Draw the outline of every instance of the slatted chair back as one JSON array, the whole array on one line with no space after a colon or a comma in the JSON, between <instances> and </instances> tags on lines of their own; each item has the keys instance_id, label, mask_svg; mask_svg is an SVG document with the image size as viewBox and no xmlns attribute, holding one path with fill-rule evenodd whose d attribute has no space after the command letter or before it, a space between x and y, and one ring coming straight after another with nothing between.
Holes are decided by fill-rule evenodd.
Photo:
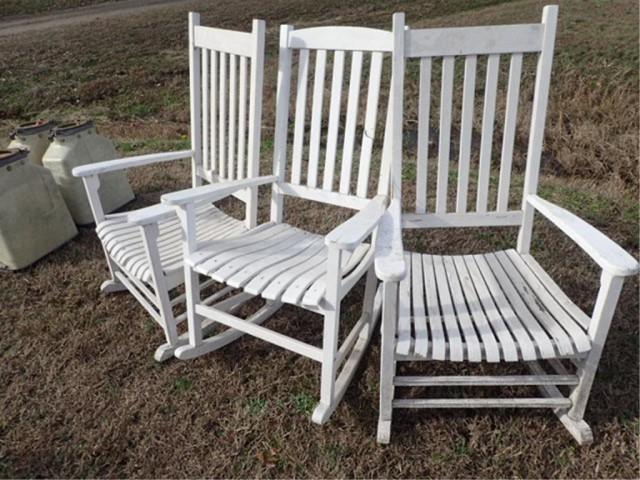
<instances>
[{"instance_id":1,"label":"slatted chair back","mask_svg":"<svg viewBox=\"0 0 640 480\"><path fill-rule=\"evenodd\" d=\"M415 210L402 216L404 228L521 225L521 238L531 229L532 217L525 202L515 208L510 200L514 151L519 103L524 112L524 102L530 102L531 114L528 141L523 195L536 193L537 187L557 18L557 7L551 6L544 9L541 23L497 26L406 30L405 53L408 71L413 60L419 91L417 114L416 185ZM525 97L521 85L524 57L537 55L533 99ZM486 68L482 109L476 108L476 82L481 66ZM454 102L455 82L462 92L461 101ZM438 81L437 70L441 70L439 93L432 88L433 80ZM481 134L478 148L474 148L474 132ZM439 95L439 112L431 107ZM502 62L509 64L508 73L500 68ZM494 167L500 169L497 178L491 176ZM493 148L501 136L501 149ZM500 76L504 81L504 88L498 88ZM430 142L437 142L437 148L430 147ZM404 85L412 81L408 74Z\"/></svg>"},{"instance_id":2,"label":"slatted chair back","mask_svg":"<svg viewBox=\"0 0 640 480\"><path fill-rule=\"evenodd\" d=\"M282 201L285 194L356 209L361 209L372 196L388 193L390 162L376 159L385 129L385 110L381 93L386 73L390 78L391 58L394 43L391 31L356 27L319 27L294 30L292 26L282 25L280 32L280 49L274 147L274 171L279 179L273 190L272 221L282 221ZM373 173L379 168L377 182ZM293 88L296 94L289 99ZM297 60L297 69L291 66Z\"/></svg>"},{"instance_id":3,"label":"slatted chair back","mask_svg":"<svg viewBox=\"0 0 640 480\"><path fill-rule=\"evenodd\" d=\"M232 31L200 26L200 15L192 12L189 16L189 43L191 134L192 147L195 152L193 171L194 186L207 182L214 182L247 178L259 175L259 165L265 37L265 23L261 20L253 20L251 33ZM247 204L247 224L249 228L255 226L257 202L257 190L240 192L236 196Z\"/></svg>"}]
</instances>

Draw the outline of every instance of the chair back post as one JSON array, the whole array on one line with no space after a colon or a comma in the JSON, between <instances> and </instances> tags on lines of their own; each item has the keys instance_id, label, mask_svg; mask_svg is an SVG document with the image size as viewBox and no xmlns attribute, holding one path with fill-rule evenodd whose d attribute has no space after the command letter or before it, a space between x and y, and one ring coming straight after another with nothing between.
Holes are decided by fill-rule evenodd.
<instances>
[{"instance_id":1,"label":"chair back post","mask_svg":"<svg viewBox=\"0 0 640 480\"><path fill-rule=\"evenodd\" d=\"M378 194L387 194L394 198L401 199L402 173L403 107L405 52L405 38L406 34L405 13L398 12L393 15L392 24L393 41L391 90L384 139L382 159L382 172L378 190Z\"/></svg>"},{"instance_id":2,"label":"chair back post","mask_svg":"<svg viewBox=\"0 0 640 480\"><path fill-rule=\"evenodd\" d=\"M558 13L558 5L544 6L542 17L542 22L544 29L541 52L538 61L529 139L526 162L526 167L523 192L522 205L523 215L517 242L517 250L521 253L528 253L530 249L534 215L534 208L528 204L527 196L536 194L538 186L541 155L543 143L545 124L553 57Z\"/></svg>"},{"instance_id":3,"label":"chair back post","mask_svg":"<svg viewBox=\"0 0 640 480\"><path fill-rule=\"evenodd\" d=\"M251 64L250 81L248 151L248 164L247 168L248 178L259 177L259 171L261 136L262 108L265 44L265 24L263 20L253 19L252 34L254 38L254 45L253 60ZM249 197L246 203L246 209L245 224L247 228L254 228L257 222L258 187L249 190Z\"/></svg>"},{"instance_id":4,"label":"chair back post","mask_svg":"<svg viewBox=\"0 0 640 480\"><path fill-rule=\"evenodd\" d=\"M195 187L202 184L202 180L198 173L198 169L202 164L202 152L201 123L201 79L200 75L201 67L200 49L195 46L195 27L200 25L200 17L199 13L193 12L189 12L188 18L189 40L189 79L190 101L190 124L191 146L194 152L192 159L192 186Z\"/></svg>"},{"instance_id":5,"label":"chair back post","mask_svg":"<svg viewBox=\"0 0 640 480\"><path fill-rule=\"evenodd\" d=\"M294 30L292 26L288 25L281 25L280 29L279 50L279 64L277 80L276 109L276 114L274 138L274 148L273 171L279 182L284 182L285 174L287 155L287 129L288 125L291 76L292 50L288 47L290 33ZM281 223L283 219L283 194L278 191L275 184L273 187L271 201L271 221Z\"/></svg>"}]
</instances>

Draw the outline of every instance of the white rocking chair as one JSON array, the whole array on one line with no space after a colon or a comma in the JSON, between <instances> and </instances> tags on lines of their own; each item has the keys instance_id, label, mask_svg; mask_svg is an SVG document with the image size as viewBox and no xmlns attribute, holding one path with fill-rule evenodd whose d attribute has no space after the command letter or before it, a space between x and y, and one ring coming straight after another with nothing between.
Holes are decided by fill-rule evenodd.
<instances>
[{"instance_id":1,"label":"white rocking chair","mask_svg":"<svg viewBox=\"0 0 640 480\"><path fill-rule=\"evenodd\" d=\"M377 318L374 302L377 284L373 267L374 250L365 240L374 233L388 203L390 164L391 134L386 131L376 197L371 190L372 153L375 141L384 53L394 51L398 41L403 41L403 34L394 18L394 32L354 27L321 27L296 30L286 25L281 27L274 154L274 174L258 179L240 180L231 185L215 185L163 195L162 203L176 207L185 233L185 268L189 337L190 343L175 352L180 359L192 358L220 348L221 344L216 338L203 338L202 326L214 322L252 335L321 363L321 383L320 402L313 412L312 421L325 423L342 398L371 337ZM194 227L198 205L228 194L235 189L259 184L272 185L271 221L234 238L204 243L196 241ZM285 195L358 210L354 216L324 237L283 223L283 199ZM324 319L322 347L313 346L260 325L284 302L322 315ZM204 304L199 297L198 275L203 275L252 295L260 295L266 302L257 312L244 319ZM362 315L339 346L340 307L343 298L366 273ZM323 166L320 155L323 124L323 97L328 51L333 51L332 74ZM345 60L350 61L350 70L340 168L336 164ZM299 58L291 155L287 146L293 52ZM312 55L315 63L311 103L308 157L303 155L309 67ZM360 86L363 71L369 73L358 162L354 162L359 108L362 99ZM393 141L400 147L400 137L394 134ZM393 68L404 59L396 56Z\"/></svg>"},{"instance_id":2,"label":"white rocking chair","mask_svg":"<svg viewBox=\"0 0 640 480\"><path fill-rule=\"evenodd\" d=\"M385 215L377 243L376 274L384 281L380 402L378 442L389 443L393 408L427 408L550 407L580 444L592 442L592 431L583 419L594 377L625 276L638 273L638 263L628 253L587 223L536 195L558 10L556 6L546 6L540 24L460 28L407 30L404 54L408 61L420 60L416 202L415 213L401 213L399 194ZM601 285L591 317L582 312L563 292L529 253L535 211L539 212L581 247L602 268ZM520 226L516 249L483 254L443 256L402 251L402 229L421 228L503 226ZM538 55L523 195L521 208L509 209L509 193L523 54ZM417 361L482 362L524 362L530 367L531 375L465 376L398 375L397 363ZM543 396L530 398L398 398L395 391L402 387L461 386L510 386L537 385ZM441 99L436 173L435 210L429 211L427 197L428 149L431 68L434 57L442 57ZM480 55L488 55L483 106L475 210L468 209L473 109L476 69ZM499 61L502 56L510 59L506 96L497 201L488 202ZM456 199L448 201L454 63L456 55L465 58ZM394 193L400 193L400 167L394 163Z\"/></svg>"},{"instance_id":3,"label":"white rocking chair","mask_svg":"<svg viewBox=\"0 0 640 480\"><path fill-rule=\"evenodd\" d=\"M99 197L99 174L186 158L192 159L192 182L194 187L207 183L220 183L258 176L259 165L261 114L265 36L265 23L254 19L252 33L246 33L200 26L198 13L189 13L190 104L191 114L191 150L136 156L77 167L72 172L83 179L111 276L100 288L106 293L128 290L164 330L166 343L157 348L154 357L158 362L172 357L176 348L187 343L187 334L178 335L177 325L186 319L186 312L175 316L172 308L184 302L185 295L174 293L184 283L182 253L181 229L173 208L160 204L128 212L105 215ZM257 219L257 188L247 188L230 193L246 203L246 216L244 222L226 215L210 203L200 205L195 213L199 242L232 237L255 227ZM208 71L216 72L219 61L220 84L203 82L200 78L208 78ZM226 302L218 308L238 308L246 299L237 298L235 302ZM210 296L204 301L209 304L228 294L227 289ZM233 340L236 336L230 332L220 338L221 342ZM226 61L229 56L229 87L226 86L227 76ZM226 96L228 89L231 96L227 102ZM227 107L229 123L226 131Z\"/></svg>"}]
</instances>

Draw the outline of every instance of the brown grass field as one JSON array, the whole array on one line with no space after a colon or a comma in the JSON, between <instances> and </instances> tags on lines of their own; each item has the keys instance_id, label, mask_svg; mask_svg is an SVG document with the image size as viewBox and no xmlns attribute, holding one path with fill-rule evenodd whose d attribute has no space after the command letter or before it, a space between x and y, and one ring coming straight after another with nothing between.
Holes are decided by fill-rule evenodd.
<instances>
[{"instance_id":1,"label":"brown grass field","mask_svg":"<svg viewBox=\"0 0 640 480\"><path fill-rule=\"evenodd\" d=\"M189 362L155 363L151 355L164 336L129 294L101 295L98 287L108 272L94 230L84 227L76 239L22 272L0 274L0 477L278 477L322 477L413 478L417 477L638 478L639 390L638 278L627 281L610 331L586 417L594 430L595 444L580 449L550 411L395 411L391 445L382 448L375 443L380 342L377 334L341 405L326 426L316 426L308 419L319 391L317 364L254 339L245 338L222 350ZM0 135L4 138L17 123L44 116L62 120L93 117L102 131L116 140L125 155L186 147L188 134L186 11L201 11L204 24L247 30L253 17L265 18L269 27L263 134L263 171L269 170L275 92L276 38L279 23L298 25L352 24L389 28L393 11L406 11L408 24L415 27L538 22L544 2L532 0L411 1L342 1L306 2L262 0L203 1L148 12L0 39ZM630 1L579 0L562 2L540 189L541 195L577 213L638 257L638 4ZM533 251L564 290L590 314L600 276L597 268L553 227L538 219ZM437 253L487 250L514 244L513 229L461 231L407 235L408 248ZM144 168L129 173L137 196L132 208L152 202L164 191L188 186L189 166L181 163L165 168ZM310 343L321 341L321 323L315 315L285 306L269 324ZM286 221L325 233L348 213L290 201ZM33 12L37 0L0 5L0 15ZM362 287L347 297L346 320L356 319ZM436 372L490 371L489 367L427 365ZM268 217L266 191L262 194L261 219ZM75 6L91 2L57 0L56 6ZM238 205L222 201L222 208L238 215ZM407 97L407 109L415 109L415 98Z\"/></svg>"}]
</instances>

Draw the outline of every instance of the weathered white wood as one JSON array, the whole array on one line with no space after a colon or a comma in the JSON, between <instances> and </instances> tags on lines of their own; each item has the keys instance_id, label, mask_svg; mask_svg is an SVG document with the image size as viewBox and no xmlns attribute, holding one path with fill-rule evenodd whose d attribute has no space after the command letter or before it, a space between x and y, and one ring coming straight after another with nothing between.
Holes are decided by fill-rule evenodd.
<instances>
[{"instance_id":1,"label":"weathered white wood","mask_svg":"<svg viewBox=\"0 0 640 480\"><path fill-rule=\"evenodd\" d=\"M451 297L461 331L463 335L466 346L468 360L472 362L478 362L482 360L482 355L480 343L470 316L462 290L461 284L456 271L452 257L448 256L443 257L443 264L451 295Z\"/></svg>"},{"instance_id":2,"label":"weathered white wood","mask_svg":"<svg viewBox=\"0 0 640 480\"><path fill-rule=\"evenodd\" d=\"M192 162L192 186L198 186L201 182L196 174L197 170L202 164L202 153L201 122L202 118L201 91L201 57L195 46L195 30L200 22L200 17L198 13L189 12L189 65L190 79L189 83L190 93L190 123L191 147L193 151Z\"/></svg>"},{"instance_id":3,"label":"weathered white wood","mask_svg":"<svg viewBox=\"0 0 640 480\"><path fill-rule=\"evenodd\" d=\"M484 398L456 399L399 399L393 400L393 407L396 408L567 408L571 406L571 400L563 398L498 398L494 399Z\"/></svg>"},{"instance_id":4,"label":"weathered white wood","mask_svg":"<svg viewBox=\"0 0 640 480\"><path fill-rule=\"evenodd\" d=\"M237 96L237 55L231 55L229 65L229 126L228 149L228 169L227 178L231 180L236 179L236 164L235 160L236 148L236 130Z\"/></svg>"},{"instance_id":5,"label":"weathered white wood","mask_svg":"<svg viewBox=\"0 0 640 480\"><path fill-rule=\"evenodd\" d=\"M595 228L570 212L535 195L528 195L525 202L533 207L561 230L579 246L603 269L613 275L624 276L637 274L639 270L638 262L621 247Z\"/></svg>"},{"instance_id":6,"label":"weathered white wood","mask_svg":"<svg viewBox=\"0 0 640 480\"><path fill-rule=\"evenodd\" d=\"M578 381L577 375L505 375L503 376L436 376L432 377L412 376L398 376L394 378L393 384L396 386L419 386L423 387L432 386L510 386L541 385L576 385Z\"/></svg>"},{"instance_id":7,"label":"weathered white wood","mask_svg":"<svg viewBox=\"0 0 640 480\"><path fill-rule=\"evenodd\" d=\"M436 213L441 214L447 212L447 199L449 172L450 138L451 132L452 98L454 75L454 66L455 58L450 56L443 58L442 67L442 78L440 106L441 110L440 112L438 160L437 188L436 195Z\"/></svg>"},{"instance_id":8,"label":"weathered white wood","mask_svg":"<svg viewBox=\"0 0 640 480\"><path fill-rule=\"evenodd\" d=\"M328 192L308 187L304 185L297 185L281 183L275 186L274 190L280 194L290 195L306 199L347 208L359 210L363 208L369 203L369 199L335 192Z\"/></svg>"},{"instance_id":9,"label":"weathered white wood","mask_svg":"<svg viewBox=\"0 0 640 480\"><path fill-rule=\"evenodd\" d=\"M519 52L511 56L507 94L501 157L499 187L498 185L497 211L502 212L506 212L508 208L509 193L515 136L517 120L517 116L518 102L520 90L520 81L523 55Z\"/></svg>"},{"instance_id":10,"label":"weathered white wood","mask_svg":"<svg viewBox=\"0 0 640 480\"><path fill-rule=\"evenodd\" d=\"M330 27L316 27L303 29L292 32L288 40L288 47L302 49L321 49L334 50L357 51L391 52L392 47L392 36L391 32L375 29L359 27L346 27L332 26Z\"/></svg>"},{"instance_id":11,"label":"weathered white wood","mask_svg":"<svg viewBox=\"0 0 640 480\"><path fill-rule=\"evenodd\" d=\"M419 100L418 122L417 169L416 200L416 213L420 214L426 212L427 198L428 165L430 112L431 94L431 76L432 60L429 56L420 59L420 77Z\"/></svg>"},{"instance_id":12,"label":"weathered white wood","mask_svg":"<svg viewBox=\"0 0 640 480\"><path fill-rule=\"evenodd\" d=\"M491 159L493 139L493 133L495 118L495 109L500 55L490 55L488 59L485 86L480 153L477 192L476 211L482 213L488 211L488 196L491 167Z\"/></svg>"},{"instance_id":13,"label":"weathered white wood","mask_svg":"<svg viewBox=\"0 0 640 480\"><path fill-rule=\"evenodd\" d=\"M400 281L398 296L398 321L397 334L396 353L405 355L409 353L411 346L411 293L410 289L411 280L411 276L407 275ZM410 254L405 254L405 263L410 265L411 261Z\"/></svg>"},{"instance_id":14,"label":"weathered white wood","mask_svg":"<svg viewBox=\"0 0 640 480\"><path fill-rule=\"evenodd\" d=\"M524 180L522 206L523 214L523 221L518 235L517 250L521 253L529 253L533 223L534 210L527 200L527 196L537 192L540 164L548 98L556 31L558 10L558 6L548 6L544 8L542 17L543 35L541 50L537 66L532 112L527 153L527 163Z\"/></svg>"},{"instance_id":15,"label":"weathered white wood","mask_svg":"<svg viewBox=\"0 0 640 480\"><path fill-rule=\"evenodd\" d=\"M223 52L233 55L251 56L253 53L253 37L251 33L241 32L208 27L198 26L199 21L195 24L194 31L193 43L196 47Z\"/></svg>"},{"instance_id":16,"label":"weathered white wood","mask_svg":"<svg viewBox=\"0 0 640 480\"><path fill-rule=\"evenodd\" d=\"M463 213L423 214L403 214L402 221L403 228L436 228L459 227L507 226L516 226L521 224L522 218L522 212L518 211L512 211L503 213L495 212L488 212L481 214L474 212Z\"/></svg>"},{"instance_id":17,"label":"weathered white wood","mask_svg":"<svg viewBox=\"0 0 640 480\"><path fill-rule=\"evenodd\" d=\"M334 246L340 249L352 250L364 241L378 224L385 211L387 204L387 197L380 195L368 202L367 206L361 210L354 216L337 227L325 236L325 242L327 246Z\"/></svg>"},{"instance_id":18,"label":"weathered white wood","mask_svg":"<svg viewBox=\"0 0 640 480\"><path fill-rule=\"evenodd\" d=\"M276 122L274 136L274 151L273 172L278 178L279 183L283 183L285 178L286 169L287 147L287 131L289 114L292 50L288 48L290 34L294 29L288 25L281 25L280 30L278 76L277 83L276 106ZM271 201L271 221L281 222L283 215L283 195L276 190L274 185L272 192Z\"/></svg>"},{"instance_id":19,"label":"weathered white wood","mask_svg":"<svg viewBox=\"0 0 640 480\"><path fill-rule=\"evenodd\" d=\"M360 161L358 171L357 189L356 194L360 197L366 197L368 186L371 161L371 157L375 135L382 68L383 55L379 52L374 52L371 54L370 73L368 87L366 106Z\"/></svg>"},{"instance_id":20,"label":"weathered white wood","mask_svg":"<svg viewBox=\"0 0 640 480\"><path fill-rule=\"evenodd\" d=\"M456 202L456 213L464 213L467 211L467 204L470 168L471 144L473 125L473 121L477 56L475 55L466 56L465 65L460 134L460 140L458 170L457 195Z\"/></svg>"},{"instance_id":21,"label":"weathered white wood","mask_svg":"<svg viewBox=\"0 0 640 480\"><path fill-rule=\"evenodd\" d=\"M332 191L333 187L337 146L340 115L341 98L344 67L345 51L335 51L334 56L331 87L331 91L327 137L326 151L324 169L323 182L322 186L323 190Z\"/></svg>"},{"instance_id":22,"label":"weathered white wood","mask_svg":"<svg viewBox=\"0 0 640 480\"><path fill-rule=\"evenodd\" d=\"M210 158L209 169L212 173L220 171L217 162L218 153L217 146L218 124L217 112L218 114L218 105L217 101L218 91L218 52L214 51L210 51L210 74L209 78L210 82L210 92L209 105L210 109L209 114L209 131L208 133L210 145L209 160Z\"/></svg>"},{"instance_id":23,"label":"weathered white wood","mask_svg":"<svg viewBox=\"0 0 640 480\"><path fill-rule=\"evenodd\" d=\"M406 57L448 56L494 54L517 52L539 52L543 47L543 27L539 24L524 24L516 25L446 28L414 30L408 30L406 38Z\"/></svg>"},{"instance_id":24,"label":"weathered white wood","mask_svg":"<svg viewBox=\"0 0 640 480\"><path fill-rule=\"evenodd\" d=\"M352 52L351 63L351 67L345 128L339 191L342 194L348 194L350 190L353 154L359 101L361 77L363 58L363 52L359 51Z\"/></svg>"},{"instance_id":25,"label":"weathered white wood","mask_svg":"<svg viewBox=\"0 0 640 480\"><path fill-rule=\"evenodd\" d=\"M294 134L292 157L291 184L300 184L301 178L302 160L304 136L306 112L309 54L309 50L305 49L301 49L299 53L298 74L297 80Z\"/></svg>"},{"instance_id":26,"label":"weathered white wood","mask_svg":"<svg viewBox=\"0 0 640 480\"><path fill-rule=\"evenodd\" d=\"M246 133L247 119L246 115L247 99L247 57L241 57L239 65L239 80L238 133L237 156L237 163L238 167L236 179L241 179L245 178L246 148Z\"/></svg>"},{"instance_id":27,"label":"weathered white wood","mask_svg":"<svg viewBox=\"0 0 640 480\"><path fill-rule=\"evenodd\" d=\"M197 153L193 150L181 150L183 151L166 152L127 157L119 159L100 162L74 167L72 174L76 177L87 177L120 170L130 169L162 162L171 161L193 157Z\"/></svg>"},{"instance_id":28,"label":"weathered white wood","mask_svg":"<svg viewBox=\"0 0 640 480\"><path fill-rule=\"evenodd\" d=\"M313 90L311 118L311 122L308 169L307 176L307 185L313 189L317 186L321 133L324 87L327 50L317 50L316 57Z\"/></svg>"},{"instance_id":29,"label":"weathered white wood","mask_svg":"<svg viewBox=\"0 0 640 480\"><path fill-rule=\"evenodd\" d=\"M400 222L401 221L400 204L398 199L393 199L390 204L387 210L380 220L379 226L375 243L375 272L377 277L384 282L396 282L402 279L406 273L406 268L403 256L402 234Z\"/></svg>"},{"instance_id":30,"label":"weathered white wood","mask_svg":"<svg viewBox=\"0 0 640 480\"><path fill-rule=\"evenodd\" d=\"M420 356L427 357L429 339L425 306L425 301L422 262L419 254L411 253L411 282L412 290L410 294L413 314L413 321L415 333L415 340L414 353Z\"/></svg>"},{"instance_id":31,"label":"weathered white wood","mask_svg":"<svg viewBox=\"0 0 640 480\"><path fill-rule=\"evenodd\" d=\"M205 170L210 169L209 142L209 138L208 134L209 130L209 113L210 109L209 104L209 77L210 73L209 62L209 52L206 50L201 50L201 56L202 76L201 83L202 93L201 91L202 105L202 131L197 133L202 137L202 165Z\"/></svg>"},{"instance_id":32,"label":"weathered white wood","mask_svg":"<svg viewBox=\"0 0 640 480\"><path fill-rule=\"evenodd\" d=\"M379 422L378 421L377 441L380 443L389 443L390 438L390 428L392 416L392 405L394 394L393 380L395 373L395 364L394 353L395 349L396 327L397 304L398 292L397 282L385 282L383 285L383 305L381 335L381 358L380 381Z\"/></svg>"},{"instance_id":33,"label":"weathered white wood","mask_svg":"<svg viewBox=\"0 0 640 480\"><path fill-rule=\"evenodd\" d=\"M219 69L219 103L218 107L219 119L218 145L219 149L218 158L219 174L222 179L229 178L227 171L227 111L227 59L228 55L224 52L220 52Z\"/></svg>"}]
</instances>

